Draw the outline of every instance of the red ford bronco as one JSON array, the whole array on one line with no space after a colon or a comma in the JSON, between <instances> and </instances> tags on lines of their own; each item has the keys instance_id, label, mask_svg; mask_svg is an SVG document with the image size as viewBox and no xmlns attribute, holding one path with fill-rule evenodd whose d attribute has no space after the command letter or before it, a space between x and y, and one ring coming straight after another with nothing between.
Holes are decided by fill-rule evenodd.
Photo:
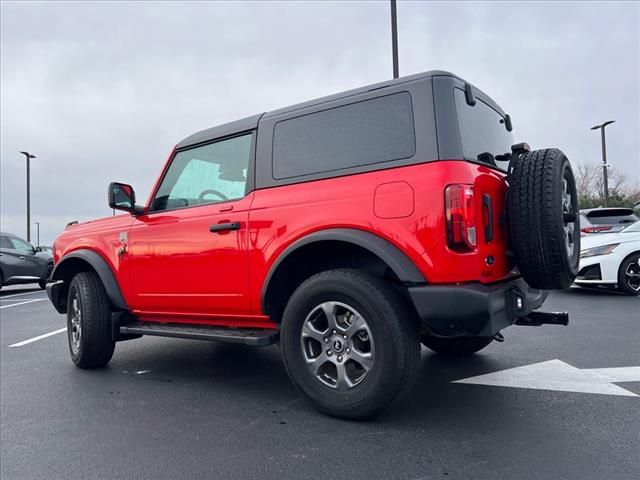
<instances>
[{"instance_id":1,"label":"red ford bronco","mask_svg":"<svg viewBox=\"0 0 640 480\"><path fill-rule=\"evenodd\" d=\"M557 149L531 151L525 143L513 145L511 119L491 98L471 84L447 72L433 71L377 84L255 116L196 133L176 144L145 206L137 206L132 186L113 182L108 189L109 206L128 214L68 226L55 242L55 269L46 290L57 311L66 314L71 359L79 368L98 368L110 362L116 342L150 335L262 345L280 342L284 364L293 383L316 408L342 418L366 418L375 415L407 391L417 377L421 343L438 354L469 355L502 338L501 330L511 325L568 324L567 314L538 312L550 289L568 288L577 273L580 235L576 189L571 167L565 155Z\"/></svg>"}]
</instances>

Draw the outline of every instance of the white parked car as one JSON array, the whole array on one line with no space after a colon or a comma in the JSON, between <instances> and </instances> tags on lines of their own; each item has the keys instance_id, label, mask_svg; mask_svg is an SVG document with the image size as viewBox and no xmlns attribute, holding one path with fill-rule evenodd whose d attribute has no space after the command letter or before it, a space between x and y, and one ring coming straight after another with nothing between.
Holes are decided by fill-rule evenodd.
<instances>
[{"instance_id":1,"label":"white parked car","mask_svg":"<svg viewBox=\"0 0 640 480\"><path fill-rule=\"evenodd\" d=\"M581 246L579 272L574 284L584 286L591 285L617 287L627 295L640 295L640 220L618 232L593 235L589 235L581 239Z\"/></svg>"}]
</instances>

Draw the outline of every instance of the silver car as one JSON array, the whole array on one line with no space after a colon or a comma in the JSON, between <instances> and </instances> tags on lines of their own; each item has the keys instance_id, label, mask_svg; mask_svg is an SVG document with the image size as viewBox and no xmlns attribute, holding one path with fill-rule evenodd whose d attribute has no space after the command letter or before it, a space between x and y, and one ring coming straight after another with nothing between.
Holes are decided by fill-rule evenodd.
<instances>
[{"instance_id":1,"label":"silver car","mask_svg":"<svg viewBox=\"0 0 640 480\"><path fill-rule=\"evenodd\" d=\"M26 241L12 234L0 232L0 288L5 285L38 283L41 289L45 289L47 281L53 268L53 258L51 254L45 251L40 247L35 247Z\"/></svg>"}]
</instances>

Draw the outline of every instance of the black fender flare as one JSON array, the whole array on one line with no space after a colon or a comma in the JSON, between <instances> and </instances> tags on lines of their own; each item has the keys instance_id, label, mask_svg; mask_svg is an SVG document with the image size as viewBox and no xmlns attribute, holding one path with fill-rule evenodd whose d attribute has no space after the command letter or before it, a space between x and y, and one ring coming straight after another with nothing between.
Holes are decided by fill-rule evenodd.
<instances>
[{"instance_id":1,"label":"black fender flare","mask_svg":"<svg viewBox=\"0 0 640 480\"><path fill-rule=\"evenodd\" d=\"M426 283L426 279L413 262L397 247L382 237L366 231L353 228L333 228L314 232L295 241L286 248L272 264L265 279L261 293L261 303L262 311L266 312L266 297L271 280L281 263L291 254L300 248L313 243L325 241L340 241L353 244L362 247L378 257L388 265L401 282L414 285Z\"/></svg>"},{"instance_id":2,"label":"black fender flare","mask_svg":"<svg viewBox=\"0 0 640 480\"><path fill-rule=\"evenodd\" d=\"M78 249L62 257L60 261L55 266L51 276L50 282L59 282L64 280L67 268L73 263L69 261L73 259L78 259L87 263L98 275L105 289L107 295L115 307L120 310L128 310L128 307L112 270L104 258L95 252L87 249Z\"/></svg>"}]
</instances>

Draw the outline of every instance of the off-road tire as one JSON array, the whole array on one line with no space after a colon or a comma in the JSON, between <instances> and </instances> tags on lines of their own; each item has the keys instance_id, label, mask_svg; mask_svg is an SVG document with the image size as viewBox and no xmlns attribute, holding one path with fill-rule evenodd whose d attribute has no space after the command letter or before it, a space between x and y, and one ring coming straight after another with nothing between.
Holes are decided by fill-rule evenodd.
<instances>
[{"instance_id":1,"label":"off-road tire","mask_svg":"<svg viewBox=\"0 0 640 480\"><path fill-rule=\"evenodd\" d=\"M493 341L493 337L455 337L447 338L424 335L420 337L422 345L439 354L449 356L463 356L470 355L479 351L486 347Z\"/></svg>"},{"instance_id":2,"label":"off-road tire","mask_svg":"<svg viewBox=\"0 0 640 480\"><path fill-rule=\"evenodd\" d=\"M69 287L67 306L67 330L70 352L73 363L81 369L90 369L103 367L111 360L115 347L110 326L111 306L101 281L95 272L80 272L73 277ZM81 334L78 348L75 353L72 344L72 330L73 301L76 293L81 310L80 322L81 326Z\"/></svg>"},{"instance_id":3,"label":"off-road tire","mask_svg":"<svg viewBox=\"0 0 640 480\"><path fill-rule=\"evenodd\" d=\"M554 148L527 152L515 160L509 177L508 216L512 249L516 263L522 276L532 287L540 289L564 289L569 287L574 281L578 271L580 247L580 235L578 214L579 208L575 180L569 161L562 151ZM567 182L566 189L571 202L569 212L564 212L565 186L563 180ZM573 248L571 253L567 241L570 234Z\"/></svg>"},{"instance_id":4,"label":"off-road tire","mask_svg":"<svg viewBox=\"0 0 640 480\"><path fill-rule=\"evenodd\" d=\"M399 399L410 390L417 376L420 360L420 349L417 324L413 319L405 302L392 286L383 280L368 273L350 269L337 269L319 273L309 278L298 287L290 298L284 312L281 331L281 348L285 367L293 383L316 409L329 415L346 419L359 420L371 418ZM327 386L311 373L305 362L301 338L301 330L308 315L322 302L341 302L355 308L367 321L375 347L374 363L367 375L360 383L345 391L338 391Z\"/></svg>"},{"instance_id":5,"label":"off-road tire","mask_svg":"<svg viewBox=\"0 0 640 480\"><path fill-rule=\"evenodd\" d=\"M618 271L618 289L626 295L632 296L636 296L640 295L640 291L634 290L628 283L626 275L627 270L631 264L635 264L637 265L640 258L640 253L636 252L628 256L621 264ZM637 272L640 268L636 270Z\"/></svg>"}]
</instances>

